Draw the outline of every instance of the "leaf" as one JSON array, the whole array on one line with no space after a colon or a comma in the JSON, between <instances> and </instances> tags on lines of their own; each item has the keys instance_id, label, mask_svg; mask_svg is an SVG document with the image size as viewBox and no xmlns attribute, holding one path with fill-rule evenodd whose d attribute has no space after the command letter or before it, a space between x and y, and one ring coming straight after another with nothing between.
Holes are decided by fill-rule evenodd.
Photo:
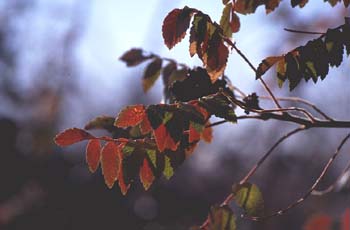
<instances>
[{"instance_id":1,"label":"leaf","mask_svg":"<svg viewBox=\"0 0 350 230\"><path fill-rule=\"evenodd\" d=\"M190 31L190 45L189 49L190 55L192 58L197 53L198 57L202 59L203 55L206 51L207 47L208 37L207 31L208 23L212 23L208 15L198 12L194 17Z\"/></svg>"},{"instance_id":2,"label":"leaf","mask_svg":"<svg viewBox=\"0 0 350 230\"><path fill-rule=\"evenodd\" d=\"M170 162L170 158L167 156L165 156L165 164L163 174L165 177L165 178L169 180L173 175L174 174L174 170Z\"/></svg>"},{"instance_id":3,"label":"leaf","mask_svg":"<svg viewBox=\"0 0 350 230\"><path fill-rule=\"evenodd\" d=\"M237 122L237 117L231 104L225 96L221 94L217 94L215 95L207 96L202 98L199 102L199 105L205 108L209 113L214 115L218 117L224 118L225 120L233 122Z\"/></svg>"},{"instance_id":4,"label":"leaf","mask_svg":"<svg viewBox=\"0 0 350 230\"><path fill-rule=\"evenodd\" d=\"M342 217L341 225L341 227L342 225L341 230L349 230L350 228L350 208L347 208L344 213Z\"/></svg>"},{"instance_id":5,"label":"leaf","mask_svg":"<svg viewBox=\"0 0 350 230\"><path fill-rule=\"evenodd\" d=\"M116 181L121 170L121 165L122 159L120 150L117 145L113 142L107 142L105 146L102 148L101 153L101 164L102 170L104 177L105 182L108 187L108 188L112 188L114 184L115 180Z\"/></svg>"},{"instance_id":6,"label":"leaf","mask_svg":"<svg viewBox=\"0 0 350 230\"><path fill-rule=\"evenodd\" d=\"M343 51L342 32L338 29L328 29L328 30L325 37L325 43L328 54L329 62L330 66L334 66L338 67L341 63L343 59Z\"/></svg>"},{"instance_id":7,"label":"leaf","mask_svg":"<svg viewBox=\"0 0 350 230\"><path fill-rule=\"evenodd\" d=\"M177 70L177 64L174 62L169 62L163 69L162 71L163 83L166 88L169 87L172 82L170 81L170 77L173 72Z\"/></svg>"},{"instance_id":8,"label":"leaf","mask_svg":"<svg viewBox=\"0 0 350 230\"><path fill-rule=\"evenodd\" d=\"M200 124L194 122L190 122L189 131L189 143L195 142L199 140L200 140L201 136L202 131L203 133L204 127L204 126Z\"/></svg>"},{"instance_id":9,"label":"leaf","mask_svg":"<svg viewBox=\"0 0 350 230\"><path fill-rule=\"evenodd\" d=\"M174 97L176 101L180 101L184 102L188 101L219 92L220 88L226 92L231 92L227 85L227 82L223 79L219 79L213 83L211 82L210 77L205 69L201 68L202 67L198 67L192 70L188 70L188 76L183 80L174 82L172 86L170 87L170 91Z\"/></svg>"},{"instance_id":10,"label":"leaf","mask_svg":"<svg viewBox=\"0 0 350 230\"><path fill-rule=\"evenodd\" d=\"M254 13L258 6L262 4L260 1L252 0L237 0L234 7L235 11L241 14L245 14L243 15Z\"/></svg>"},{"instance_id":11,"label":"leaf","mask_svg":"<svg viewBox=\"0 0 350 230\"><path fill-rule=\"evenodd\" d=\"M140 124L140 130L142 135L145 135L152 131L152 128L147 116L146 115Z\"/></svg>"},{"instance_id":12,"label":"leaf","mask_svg":"<svg viewBox=\"0 0 350 230\"><path fill-rule=\"evenodd\" d=\"M304 7L308 1L309 0L292 0L291 3L292 7L294 7L298 5L300 8Z\"/></svg>"},{"instance_id":13,"label":"leaf","mask_svg":"<svg viewBox=\"0 0 350 230\"><path fill-rule=\"evenodd\" d=\"M235 33L239 31L240 29L240 20L238 16L234 11L232 7L231 18L230 26L232 31L234 33Z\"/></svg>"},{"instance_id":14,"label":"leaf","mask_svg":"<svg viewBox=\"0 0 350 230\"><path fill-rule=\"evenodd\" d=\"M211 142L213 137L212 132L213 132L212 127L206 127L201 134L201 140L202 138L205 142L209 143ZM207 122L206 126L209 126L210 124L210 122Z\"/></svg>"},{"instance_id":15,"label":"leaf","mask_svg":"<svg viewBox=\"0 0 350 230\"><path fill-rule=\"evenodd\" d=\"M343 40L346 50L348 57L350 54L350 18L345 18L345 24L341 26L342 32ZM345 4L345 1L344 2Z\"/></svg>"},{"instance_id":16,"label":"leaf","mask_svg":"<svg viewBox=\"0 0 350 230\"><path fill-rule=\"evenodd\" d=\"M222 207L216 206L211 207L209 215L209 220L208 229L211 230L236 230L236 219L232 211L229 207L229 206L226 205Z\"/></svg>"},{"instance_id":17,"label":"leaf","mask_svg":"<svg viewBox=\"0 0 350 230\"><path fill-rule=\"evenodd\" d=\"M120 60L121 60L127 64L127 66L132 67L130 66L135 66L153 57L152 55L148 55L148 56L143 55L143 50L141 49L134 48L124 53L120 58Z\"/></svg>"},{"instance_id":18,"label":"leaf","mask_svg":"<svg viewBox=\"0 0 350 230\"><path fill-rule=\"evenodd\" d=\"M153 182L155 178L149 164L148 160L145 158L143 162L142 166L140 170L140 179L146 191L147 191Z\"/></svg>"},{"instance_id":19,"label":"leaf","mask_svg":"<svg viewBox=\"0 0 350 230\"><path fill-rule=\"evenodd\" d=\"M71 145L81 141L96 138L87 132L81 129L76 128L72 128L70 129L64 130L64 131L56 135L56 136L54 139L55 143L60 146L62 146L62 147Z\"/></svg>"},{"instance_id":20,"label":"leaf","mask_svg":"<svg viewBox=\"0 0 350 230\"><path fill-rule=\"evenodd\" d=\"M225 46L219 31L218 29L215 29L215 31L208 41L208 47L207 51L203 56L202 61L206 68L212 82L214 83L223 73L226 67L227 60L229 52L227 47Z\"/></svg>"},{"instance_id":21,"label":"leaf","mask_svg":"<svg viewBox=\"0 0 350 230\"><path fill-rule=\"evenodd\" d=\"M170 149L174 151L176 150L179 144L179 142L175 142L168 131L165 125L163 124L161 124L158 128L154 130L154 134L158 148L159 151L162 152L166 149Z\"/></svg>"},{"instance_id":22,"label":"leaf","mask_svg":"<svg viewBox=\"0 0 350 230\"><path fill-rule=\"evenodd\" d=\"M245 183L241 185L234 185L232 189L233 189L234 198L236 202L239 206L245 210L245 212L252 216L255 216L262 215L264 211L264 203L263 199L262 194L259 189L255 184L251 184L246 182L247 183Z\"/></svg>"},{"instance_id":23,"label":"leaf","mask_svg":"<svg viewBox=\"0 0 350 230\"><path fill-rule=\"evenodd\" d=\"M194 12L194 10L186 6L182 9L175 9L168 14L165 18L163 22L162 31L164 42L169 49L173 48L173 47L185 37L186 31L188 29L191 17Z\"/></svg>"},{"instance_id":24,"label":"leaf","mask_svg":"<svg viewBox=\"0 0 350 230\"><path fill-rule=\"evenodd\" d=\"M314 216L307 221L303 229L308 230L331 230L332 228L332 219L330 216L322 214L323 215L318 215Z\"/></svg>"},{"instance_id":25,"label":"leaf","mask_svg":"<svg viewBox=\"0 0 350 230\"><path fill-rule=\"evenodd\" d=\"M156 58L146 67L142 83L144 92L148 92L148 91L154 84L160 75L161 68L162 64L162 59L158 58Z\"/></svg>"},{"instance_id":26,"label":"leaf","mask_svg":"<svg viewBox=\"0 0 350 230\"><path fill-rule=\"evenodd\" d=\"M124 180L123 170L119 170L118 179L118 184L120 188L123 195L126 195L127 192L130 187L130 184L126 184Z\"/></svg>"},{"instance_id":27,"label":"leaf","mask_svg":"<svg viewBox=\"0 0 350 230\"><path fill-rule=\"evenodd\" d=\"M277 75L278 81L278 86L281 88L286 79L285 75L286 71L286 64L284 58L278 62L276 68Z\"/></svg>"},{"instance_id":28,"label":"leaf","mask_svg":"<svg viewBox=\"0 0 350 230\"><path fill-rule=\"evenodd\" d=\"M84 129L88 130L93 129L104 129L110 131L114 129L115 128L114 123L115 119L114 117L106 116L99 116L90 121L85 125Z\"/></svg>"},{"instance_id":29,"label":"leaf","mask_svg":"<svg viewBox=\"0 0 350 230\"><path fill-rule=\"evenodd\" d=\"M257 69L256 75L256 79L258 79L263 75L276 63L280 61L285 57L282 56L270 56L272 57L268 57L263 60L262 61L259 65Z\"/></svg>"},{"instance_id":30,"label":"leaf","mask_svg":"<svg viewBox=\"0 0 350 230\"><path fill-rule=\"evenodd\" d=\"M232 3L229 3L224 7L220 21L220 27L221 27L223 31L223 35L229 38L232 37L232 31L233 33L230 22L231 20L231 15Z\"/></svg>"},{"instance_id":31,"label":"leaf","mask_svg":"<svg viewBox=\"0 0 350 230\"><path fill-rule=\"evenodd\" d=\"M278 7L281 0L267 0L265 4L266 14L268 14L275 10Z\"/></svg>"},{"instance_id":32,"label":"leaf","mask_svg":"<svg viewBox=\"0 0 350 230\"><path fill-rule=\"evenodd\" d=\"M222 0L222 2L225 6L230 0Z\"/></svg>"},{"instance_id":33,"label":"leaf","mask_svg":"<svg viewBox=\"0 0 350 230\"><path fill-rule=\"evenodd\" d=\"M143 120L145 116L145 109L144 105L131 105L133 106L128 106L123 109L118 115L118 116L115 121L114 125L118 127L123 127L123 128L131 126L135 126L141 123Z\"/></svg>"},{"instance_id":34,"label":"leaf","mask_svg":"<svg viewBox=\"0 0 350 230\"><path fill-rule=\"evenodd\" d=\"M90 139L88 143L86 149L86 161L89 167L89 169L93 174L97 169L100 161L100 157L101 149L100 140L96 139Z\"/></svg>"}]
</instances>

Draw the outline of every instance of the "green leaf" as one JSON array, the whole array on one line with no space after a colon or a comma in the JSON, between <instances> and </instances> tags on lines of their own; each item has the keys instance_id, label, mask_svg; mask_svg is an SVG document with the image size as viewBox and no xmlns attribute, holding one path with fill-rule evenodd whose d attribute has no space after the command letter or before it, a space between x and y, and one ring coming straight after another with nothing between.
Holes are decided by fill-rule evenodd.
<instances>
[{"instance_id":1,"label":"green leaf","mask_svg":"<svg viewBox=\"0 0 350 230\"><path fill-rule=\"evenodd\" d=\"M227 205L222 207L216 206L211 207L209 215L209 222L208 229L211 230L236 230L236 219L231 209Z\"/></svg>"},{"instance_id":2,"label":"green leaf","mask_svg":"<svg viewBox=\"0 0 350 230\"><path fill-rule=\"evenodd\" d=\"M255 216L262 215L264 211L264 202L262 194L259 189L255 184L252 184L247 182L243 184L234 185L232 189L233 191L234 198L236 202L239 206L245 210L245 212L252 216Z\"/></svg>"},{"instance_id":3,"label":"green leaf","mask_svg":"<svg viewBox=\"0 0 350 230\"><path fill-rule=\"evenodd\" d=\"M165 159L165 163L164 167L163 174L165 177L165 178L169 180L173 175L174 174L174 170L171 164L170 158L167 156L165 156L164 159Z\"/></svg>"},{"instance_id":4,"label":"green leaf","mask_svg":"<svg viewBox=\"0 0 350 230\"><path fill-rule=\"evenodd\" d=\"M233 32L230 24L232 4L231 2L224 7L220 21L220 27L221 27L223 31L223 35L230 38L231 36L232 38L232 32Z\"/></svg>"},{"instance_id":5,"label":"green leaf","mask_svg":"<svg viewBox=\"0 0 350 230\"><path fill-rule=\"evenodd\" d=\"M144 92L147 92L154 84L160 75L161 68L162 64L162 59L158 58L156 58L147 66L144 74L142 83Z\"/></svg>"}]
</instances>

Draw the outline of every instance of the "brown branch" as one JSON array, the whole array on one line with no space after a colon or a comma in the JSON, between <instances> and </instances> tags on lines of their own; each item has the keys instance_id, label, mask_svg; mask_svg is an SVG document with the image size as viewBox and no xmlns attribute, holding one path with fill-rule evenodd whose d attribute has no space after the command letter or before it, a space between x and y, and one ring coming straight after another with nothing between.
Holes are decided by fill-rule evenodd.
<instances>
[{"instance_id":1,"label":"brown branch","mask_svg":"<svg viewBox=\"0 0 350 230\"><path fill-rule=\"evenodd\" d=\"M241 185L248 181L249 179L256 171L260 166L267 158L272 153L275 148L285 140L291 136L303 130L307 129L307 127L303 126L301 126L291 131L280 138L260 159L251 169L246 175L240 182L239 184Z\"/></svg>"},{"instance_id":2,"label":"brown branch","mask_svg":"<svg viewBox=\"0 0 350 230\"><path fill-rule=\"evenodd\" d=\"M239 184L241 185L248 181L248 180L256 171L260 166L267 158L279 144L281 144L284 140L297 133L301 131L306 129L305 125L296 129L295 129L281 137L263 156L251 169L246 175L240 182ZM220 206L222 207L222 206L226 205L231 201L234 199L234 195L231 192L225 199ZM209 223L209 218L207 218L204 223L200 226L200 229L205 229Z\"/></svg>"},{"instance_id":3,"label":"brown branch","mask_svg":"<svg viewBox=\"0 0 350 230\"><path fill-rule=\"evenodd\" d=\"M241 50L237 48L237 47L229 38L223 37L224 40L239 54L250 67L255 73L257 73L257 69L254 66L249 60L241 51ZM259 78L260 81L263 86L268 93L271 97L273 100L275 104L278 108L282 108L281 107L279 103L276 99L274 95L271 90L266 83L262 78Z\"/></svg>"},{"instance_id":4,"label":"brown branch","mask_svg":"<svg viewBox=\"0 0 350 230\"><path fill-rule=\"evenodd\" d=\"M311 107L312 108L326 119L330 121L334 120L333 119L327 115L320 109L315 105L308 101L304 99L296 97L277 97L276 99L279 101L285 101L298 102L306 105ZM267 99L272 100L272 98L268 96L259 96L259 98L263 99Z\"/></svg>"},{"instance_id":5,"label":"brown branch","mask_svg":"<svg viewBox=\"0 0 350 230\"><path fill-rule=\"evenodd\" d=\"M323 35L326 33L322 32L318 32L308 31L297 30L285 28L283 29L288 32L299 33L308 34L319 35Z\"/></svg>"},{"instance_id":6,"label":"brown branch","mask_svg":"<svg viewBox=\"0 0 350 230\"><path fill-rule=\"evenodd\" d=\"M311 194L312 195L318 196L322 196L333 191L336 187L339 182L344 176L344 175L350 171L350 160L348 164L339 176L335 181L335 182L325 189L323 190L313 190Z\"/></svg>"},{"instance_id":7,"label":"brown branch","mask_svg":"<svg viewBox=\"0 0 350 230\"><path fill-rule=\"evenodd\" d=\"M293 203L289 205L285 208L277 211L269 215L260 217L256 216L244 216L244 217L254 221L258 221L260 220L269 218L283 214L289 210L302 203L307 197L311 195L312 192L323 178L331 165L335 159L338 155L341 149L346 142L350 137L350 133L344 138L343 139L333 155L328 161L321 173L310 188L308 189L304 195Z\"/></svg>"}]
</instances>

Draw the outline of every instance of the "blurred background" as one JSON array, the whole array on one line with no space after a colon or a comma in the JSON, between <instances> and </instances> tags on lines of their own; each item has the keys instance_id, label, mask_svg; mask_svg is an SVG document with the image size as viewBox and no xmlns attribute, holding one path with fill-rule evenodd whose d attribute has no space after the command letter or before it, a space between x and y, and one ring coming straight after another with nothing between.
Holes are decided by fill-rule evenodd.
<instances>
[{"instance_id":1,"label":"blurred background","mask_svg":"<svg viewBox=\"0 0 350 230\"><path fill-rule=\"evenodd\" d=\"M161 27L164 17L174 8L181 8L186 5L197 8L210 15L213 20L219 21L223 7L221 1L201 0L166 1L76 0L0 0L0 229L119 229L170 230L185 229L203 222L211 205L222 201L230 191L231 185L239 180L280 136L294 128L294 124L284 124L280 122L242 121L237 125L227 124L214 128L214 140L210 145L201 143L193 155L177 171L171 181L161 180L154 183L149 191L145 192L138 181L132 186L127 196L122 196L118 186L110 190L104 183L100 170L91 175L85 162L84 143L61 149L53 144L53 138L58 132L71 127L83 127L90 120L99 115L115 116L123 106L138 103L150 104L159 103L162 98L161 80L146 96L142 91L141 80L145 65L128 68L118 58L130 48L141 48L195 67L201 64L197 57L191 58L188 53L188 37L169 52L162 42ZM268 212L286 206L301 196L311 185L348 130L315 129L306 131L291 138L278 148L252 179L263 191ZM245 53L256 67L265 56L279 55L316 37L286 32L282 28L288 28L323 32L330 28L343 24L345 16L350 16L350 12L340 4L333 8L329 4L318 1L310 1L303 9L290 7L289 1L283 1L276 11L266 16L264 7L259 7L256 14L241 17L241 29L234 37L238 47ZM325 112L337 119L350 119L350 100L349 59L345 58L340 68L330 70L329 76L322 82L303 84L291 93L286 86L279 90L273 71L265 76L277 96L299 96L312 101ZM320 197L311 197L301 205L282 216L256 223L238 219L239 229L302 229L306 220L319 213L324 213L337 220L350 204L350 182L346 180L344 186L336 192ZM233 52L230 56L226 72L234 85L247 93L256 92L260 95L266 95L248 66ZM348 143L320 186L324 188L335 180L349 160L350 145ZM272 103L263 101L263 108L271 108Z\"/></svg>"}]
</instances>

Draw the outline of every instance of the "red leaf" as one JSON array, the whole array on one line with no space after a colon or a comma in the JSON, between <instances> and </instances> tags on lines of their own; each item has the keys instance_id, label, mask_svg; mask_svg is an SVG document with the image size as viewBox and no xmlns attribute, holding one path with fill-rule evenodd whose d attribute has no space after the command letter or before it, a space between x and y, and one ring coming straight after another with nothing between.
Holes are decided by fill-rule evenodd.
<instances>
[{"instance_id":1,"label":"red leaf","mask_svg":"<svg viewBox=\"0 0 350 230\"><path fill-rule=\"evenodd\" d=\"M227 47L224 44L220 35L218 31L216 31L212 37L210 39L206 57L203 57L203 62L206 66L207 71L209 76L210 76L212 82L215 82L223 73L225 69L228 56L229 52Z\"/></svg>"},{"instance_id":2,"label":"red leaf","mask_svg":"<svg viewBox=\"0 0 350 230\"><path fill-rule=\"evenodd\" d=\"M159 151L162 152L166 149L169 149L173 151L176 151L178 146L180 142L175 143L173 139L171 137L164 124L160 124L158 128L154 130L154 134L156 141L157 146Z\"/></svg>"},{"instance_id":3,"label":"red leaf","mask_svg":"<svg viewBox=\"0 0 350 230\"><path fill-rule=\"evenodd\" d=\"M200 138L201 134L194 128L192 124L190 124L189 129L189 143L195 142L199 140L200 140Z\"/></svg>"},{"instance_id":4,"label":"red leaf","mask_svg":"<svg viewBox=\"0 0 350 230\"><path fill-rule=\"evenodd\" d=\"M92 173L96 171L98 167L100 159L100 155L101 151L100 141L97 139L91 139L93 140L89 140L89 141L86 148L86 160L89 167L89 169Z\"/></svg>"},{"instance_id":5,"label":"red leaf","mask_svg":"<svg viewBox=\"0 0 350 230\"><path fill-rule=\"evenodd\" d=\"M78 142L89 139L93 139L95 137L93 136L87 132L81 129L75 128L70 128L72 129L68 129L58 134L54 139L55 143L60 146L66 146L71 145Z\"/></svg>"},{"instance_id":6,"label":"red leaf","mask_svg":"<svg viewBox=\"0 0 350 230\"><path fill-rule=\"evenodd\" d=\"M209 127L205 128L201 134L201 138L206 142L210 143L211 142L213 137L212 134L212 127ZM207 126L210 125L210 122L207 122L206 126L207 124Z\"/></svg>"},{"instance_id":7,"label":"red leaf","mask_svg":"<svg viewBox=\"0 0 350 230\"><path fill-rule=\"evenodd\" d=\"M131 126L135 126L142 122L146 115L144 105L134 105L132 106L128 106L123 109L119 114L115 121L114 125L118 127L123 128Z\"/></svg>"},{"instance_id":8,"label":"red leaf","mask_svg":"<svg viewBox=\"0 0 350 230\"><path fill-rule=\"evenodd\" d=\"M130 184L126 185L124 180L123 169L121 169L118 176L118 180L119 186L123 195L126 195L127 192L130 187Z\"/></svg>"},{"instance_id":9,"label":"red leaf","mask_svg":"<svg viewBox=\"0 0 350 230\"><path fill-rule=\"evenodd\" d=\"M145 117L141 123L140 122L140 126L141 134L143 135L148 134L151 130L152 132L152 128L147 116L145 116Z\"/></svg>"},{"instance_id":10,"label":"red leaf","mask_svg":"<svg viewBox=\"0 0 350 230\"><path fill-rule=\"evenodd\" d=\"M326 215L318 215L313 217L308 220L304 227L305 230L331 230L332 224L332 220L330 216Z\"/></svg>"},{"instance_id":11,"label":"red leaf","mask_svg":"<svg viewBox=\"0 0 350 230\"><path fill-rule=\"evenodd\" d=\"M142 49L138 49L134 48L124 53L120 58L120 60L124 61L129 67L131 66L135 66L139 64L148 59L152 58L152 55L145 56L143 55L143 51Z\"/></svg>"},{"instance_id":12,"label":"red leaf","mask_svg":"<svg viewBox=\"0 0 350 230\"><path fill-rule=\"evenodd\" d=\"M193 14L194 10L190 8L186 7L182 8L184 9L175 9L172 11L165 17L162 28L162 33L166 46L170 49L172 48L185 37L186 31L188 29L192 14Z\"/></svg>"},{"instance_id":13,"label":"red leaf","mask_svg":"<svg viewBox=\"0 0 350 230\"><path fill-rule=\"evenodd\" d=\"M349 230L350 228L350 208L347 208L344 213L342 219L341 226L342 226L341 230Z\"/></svg>"},{"instance_id":14,"label":"red leaf","mask_svg":"<svg viewBox=\"0 0 350 230\"><path fill-rule=\"evenodd\" d=\"M240 27L240 20L238 16L234 11L232 7L231 23L230 21L230 23L231 29L233 33L235 33L239 31Z\"/></svg>"},{"instance_id":15,"label":"red leaf","mask_svg":"<svg viewBox=\"0 0 350 230\"><path fill-rule=\"evenodd\" d=\"M104 176L105 182L109 188L113 187L114 183L117 179L120 171L121 171L121 165L122 161L120 149L118 147L114 142L107 142L107 144L102 148L101 153L101 157L102 171Z\"/></svg>"},{"instance_id":16,"label":"red leaf","mask_svg":"<svg viewBox=\"0 0 350 230\"><path fill-rule=\"evenodd\" d=\"M165 150L166 144L167 133L166 128L164 124L160 124L158 128L154 130L154 134L157 146L159 151L162 152Z\"/></svg>"},{"instance_id":17,"label":"red leaf","mask_svg":"<svg viewBox=\"0 0 350 230\"><path fill-rule=\"evenodd\" d=\"M142 166L140 170L140 179L146 191L147 191L153 182L155 178L149 164L148 160L145 158L144 158Z\"/></svg>"}]
</instances>

